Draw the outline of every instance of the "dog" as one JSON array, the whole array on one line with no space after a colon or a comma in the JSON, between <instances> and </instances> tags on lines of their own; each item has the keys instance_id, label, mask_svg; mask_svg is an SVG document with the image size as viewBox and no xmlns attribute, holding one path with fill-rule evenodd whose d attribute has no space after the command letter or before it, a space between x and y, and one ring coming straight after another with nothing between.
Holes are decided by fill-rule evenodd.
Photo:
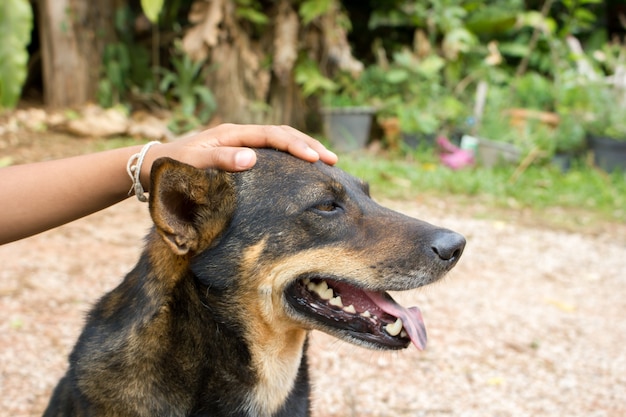
<instances>
[{"instance_id":1,"label":"dog","mask_svg":"<svg viewBox=\"0 0 626 417\"><path fill-rule=\"evenodd\" d=\"M385 292L414 289L438 280L456 264L465 247L465 239L459 234L398 213L377 204L370 197L367 184L334 167L318 162L312 164L275 150L259 149L256 166L246 172L230 173L214 169L201 170L166 157L152 164L149 210L154 223L137 264L117 287L100 299L89 313L83 331L70 355L68 371L55 388L44 417L91 416L298 417L310 415L310 392L306 353L308 331L316 329L352 343L374 349L404 349L412 343L421 350L426 344L426 333L419 309L401 307Z\"/></svg>"}]
</instances>

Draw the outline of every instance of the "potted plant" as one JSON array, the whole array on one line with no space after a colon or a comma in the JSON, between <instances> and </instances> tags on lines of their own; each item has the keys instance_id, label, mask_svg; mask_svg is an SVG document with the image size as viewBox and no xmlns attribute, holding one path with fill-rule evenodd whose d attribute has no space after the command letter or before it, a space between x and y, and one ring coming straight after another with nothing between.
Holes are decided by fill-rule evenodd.
<instances>
[{"instance_id":1,"label":"potted plant","mask_svg":"<svg viewBox=\"0 0 626 417\"><path fill-rule=\"evenodd\" d=\"M358 75L345 72L340 72L335 79L335 87L324 95L322 112L324 123L324 129L325 135L335 150L344 152L357 150L365 147L369 139L372 121L377 108L370 104L371 98L367 91L368 75L367 70Z\"/></svg>"},{"instance_id":2,"label":"potted plant","mask_svg":"<svg viewBox=\"0 0 626 417\"><path fill-rule=\"evenodd\" d=\"M435 138L441 126L441 122L435 113L432 109L426 108L420 103L410 102L399 108L397 112L402 141L404 145L410 148L415 149L421 146L433 146Z\"/></svg>"},{"instance_id":3,"label":"potted plant","mask_svg":"<svg viewBox=\"0 0 626 417\"><path fill-rule=\"evenodd\" d=\"M511 101L513 105L507 111L511 125L521 130L525 128L527 123L537 122L555 128L559 123L559 116L555 111L555 105L554 84L544 76L534 72L530 72L518 77L514 78L511 85Z\"/></svg>"},{"instance_id":4,"label":"potted plant","mask_svg":"<svg viewBox=\"0 0 626 417\"><path fill-rule=\"evenodd\" d=\"M616 170L626 171L626 88L603 82L601 83L589 83L585 91L588 99L590 114L585 123L589 148L593 152L595 165L608 172Z\"/></svg>"},{"instance_id":5,"label":"potted plant","mask_svg":"<svg viewBox=\"0 0 626 417\"><path fill-rule=\"evenodd\" d=\"M521 157L521 151L516 142L518 136L517 129L512 129L507 111L509 101L508 96L508 91L505 87L490 86L482 101L483 110L479 116L474 127L475 133L475 144L471 145L476 148L477 159L480 164L487 167L492 167L504 163L517 163Z\"/></svg>"},{"instance_id":6,"label":"potted plant","mask_svg":"<svg viewBox=\"0 0 626 417\"><path fill-rule=\"evenodd\" d=\"M466 108L444 83L442 73L445 63L444 59L435 54L419 57L413 51L405 50L395 54L392 62L377 81L376 97L380 99L379 114L379 122L385 131L388 142L391 135L398 136L405 147L416 148L423 144L434 145L436 135L449 128L463 118ZM397 143L394 139L392 144Z\"/></svg>"},{"instance_id":7,"label":"potted plant","mask_svg":"<svg viewBox=\"0 0 626 417\"><path fill-rule=\"evenodd\" d=\"M521 150L515 143L518 135L511 128L509 120L502 110L486 112L482 119L480 124L477 129L478 142L477 143L477 159L484 167L493 167L497 165L504 164L517 163L521 158Z\"/></svg>"},{"instance_id":8,"label":"potted plant","mask_svg":"<svg viewBox=\"0 0 626 417\"><path fill-rule=\"evenodd\" d=\"M619 42L606 43L599 49L591 53L584 51L577 39L573 38L567 43L572 53L568 55L570 59L569 66L560 76L560 90L557 95L557 107L560 112L564 110L581 123L585 131L589 150L593 152L595 165L606 171L621 170L626 172L626 76L623 71L626 66L626 45Z\"/></svg>"},{"instance_id":9,"label":"potted plant","mask_svg":"<svg viewBox=\"0 0 626 417\"><path fill-rule=\"evenodd\" d=\"M561 121L558 126L554 129L552 137L552 163L557 166L564 172L570 169L572 160L583 153L584 149L586 148L585 131L583 126L579 119L574 114L561 112L560 115Z\"/></svg>"},{"instance_id":10,"label":"potted plant","mask_svg":"<svg viewBox=\"0 0 626 417\"><path fill-rule=\"evenodd\" d=\"M435 139L438 134L447 133L451 133L460 123L460 121L466 118L466 108L460 100L453 96L451 92L447 93L441 92L439 96L424 94L413 100L402 104L397 111L400 129L402 133L402 138L405 145L413 149L423 145L431 146L435 143Z\"/></svg>"}]
</instances>

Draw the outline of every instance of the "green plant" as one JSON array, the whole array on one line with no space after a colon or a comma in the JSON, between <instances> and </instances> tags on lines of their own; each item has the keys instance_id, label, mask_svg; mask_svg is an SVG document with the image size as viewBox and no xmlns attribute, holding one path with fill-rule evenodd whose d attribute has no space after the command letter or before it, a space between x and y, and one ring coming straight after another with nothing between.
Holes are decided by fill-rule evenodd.
<instances>
[{"instance_id":1,"label":"green plant","mask_svg":"<svg viewBox=\"0 0 626 417\"><path fill-rule=\"evenodd\" d=\"M413 27L422 29L425 39L431 46L439 44L441 56L451 61L457 60L460 54L469 52L477 43L477 39L474 33L465 26L472 1L465 0L427 0L423 1L405 0L397 0L395 1L381 2L375 6L368 23L369 30L381 27L393 27L400 28Z\"/></svg>"},{"instance_id":2,"label":"green plant","mask_svg":"<svg viewBox=\"0 0 626 417\"><path fill-rule=\"evenodd\" d=\"M495 109L492 111L487 111L481 120L480 124L477 129L477 135L482 138L498 142L502 142L514 144L517 140L519 135L511 127L509 119L502 109Z\"/></svg>"},{"instance_id":3,"label":"green plant","mask_svg":"<svg viewBox=\"0 0 626 417\"><path fill-rule=\"evenodd\" d=\"M626 77L624 73L626 66L626 43L613 42L605 43L600 49L587 48L583 50L580 44L576 44L565 65L560 80L557 97L557 109L559 113L572 115L584 128L589 135L609 137L626 142Z\"/></svg>"},{"instance_id":4,"label":"green plant","mask_svg":"<svg viewBox=\"0 0 626 417\"><path fill-rule=\"evenodd\" d=\"M135 41L132 26L134 16L129 6L123 6L115 9L115 28L119 41L106 45L103 52L101 73L101 77L98 84L97 98L99 103L102 107L111 107L121 103L126 105L138 96L149 95L155 90L153 73L150 67L150 59L148 50Z\"/></svg>"},{"instance_id":5,"label":"green plant","mask_svg":"<svg viewBox=\"0 0 626 417\"><path fill-rule=\"evenodd\" d=\"M555 153L574 153L583 149L585 145L585 131L581 122L572 114L561 114L561 121L553 133L552 137L553 149Z\"/></svg>"},{"instance_id":6,"label":"green plant","mask_svg":"<svg viewBox=\"0 0 626 417\"><path fill-rule=\"evenodd\" d=\"M595 24L598 18L597 11L597 6L602 5L602 0L560 0L562 10L556 14L561 22L559 30L559 36L563 37L580 34L595 29Z\"/></svg>"},{"instance_id":7,"label":"green plant","mask_svg":"<svg viewBox=\"0 0 626 417\"><path fill-rule=\"evenodd\" d=\"M477 136L491 141L517 144L520 138L520 132L512 129L510 118L507 112L510 106L510 89L506 86L499 86L493 85L489 86L482 116L475 127Z\"/></svg>"},{"instance_id":8,"label":"green plant","mask_svg":"<svg viewBox=\"0 0 626 417\"><path fill-rule=\"evenodd\" d=\"M0 49L0 107L14 107L19 99L22 87L27 75L28 52L27 48L30 38L33 20L33 13L29 0L3 0L0 5Z\"/></svg>"},{"instance_id":9,"label":"green plant","mask_svg":"<svg viewBox=\"0 0 626 417\"><path fill-rule=\"evenodd\" d=\"M491 0L493 1L481 2L473 1L466 5L468 12L468 16L465 22L467 28L480 37L489 38L508 33L515 28L519 14L524 11L524 4L523 0Z\"/></svg>"},{"instance_id":10,"label":"green plant","mask_svg":"<svg viewBox=\"0 0 626 417\"><path fill-rule=\"evenodd\" d=\"M443 80L443 72L446 61L435 53L420 58L415 52L405 49L394 54L392 63L385 69L379 66L368 67L365 85L368 85L368 94L377 98L381 117L398 117L401 129L404 133L429 135L437 133L442 130L451 129L467 116L467 108L451 89L446 86Z\"/></svg>"},{"instance_id":11,"label":"green plant","mask_svg":"<svg viewBox=\"0 0 626 417\"><path fill-rule=\"evenodd\" d=\"M149 20L153 23L157 23L159 15L163 8L164 0L141 0L141 7L144 13Z\"/></svg>"},{"instance_id":12,"label":"green plant","mask_svg":"<svg viewBox=\"0 0 626 417\"><path fill-rule=\"evenodd\" d=\"M299 7L299 15L301 16L304 25L307 25L317 18L323 15L333 11L335 6L334 0L304 0Z\"/></svg>"},{"instance_id":13,"label":"green plant","mask_svg":"<svg viewBox=\"0 0 626 417\"><path fill-rule=\"evenodd\" d=\"M205 61L193 61L179 46L172 59L173 70L165 69L161 70L163 75L159 86L159 90L177 103L174 121L179 128L174 130L185 130L207 122L218 106L210 89L204 83L203 72Z\"/></svg>"},{"instance_id":14,"label":"green plant","mask_svg":"<svg viewBox=\"0 0 626 417\"><path fill-rule=\"evenodd\" d=\"M555 100L553 90L553 82L545 76L535 72L529 72L525 74L514 78L511 85L512 91L512 107L518 107L538 110L543 111L550 111L554 110L555 104Z\"/></svg>"},{"instance_id":15,"label":"green plant","mask_svg":"<svg viewBox=\"0 0 626 417\"><path fill-rule=\"evenodd\" d=\"M518 115L509 110L510 102L510 93L507 87L492 87L490 91L490 97L487 101L484 114L476 130L476 134L481 138L496 142L512 144L523 155L527 155L532 152L535 156L535 160L544 160L551 156L555 151L554 127L531 115L520 120Z\"/></svg>"},{"instance_id":16,"label":"green plant","mask_svg":"<svg viewBox=\"0 0 626 417\"><path fill-rule=\"evenodd\" d=\"M593 135L611 137L618 140L626 141L626 79L623 74L626 63L626 45L617 43L607 45L601 50L591 56L596 58L595 65L595 80L580 80L575 87L580 96L572 98L578 106L587 110L587 116L583 118L587 132Z\"/></svg>"},{"instance_id":17,"label":"green plant","mask_svg":"<svg viewBox=\"0 0 626 417\"><path fill-rule=\"evenodd\" d=\"M436 163L437 157L432 149L423 148L404 159L367 154L354 154L342 156L340 167L367 181L372 189L372 194L381 198L410 199L418 198L428 200L428 195L457 199L484 207L485 215L493 216L496 208L527 208L535 210L542 220L546 220L546 209L555 208L561 215L552 217L552 222L559 222L565 217L580 220L583 216L562 216L563 210L571 210L597 220L626 221L626 182L623 174L616 173L609 176L580 162L573 165L566 174L548 165L531 165L514 181L510 181L518 166L504 166L491 169L479 168L457 171L451 170Z\"/></svg>"},{"instance_id":18,"label":"green plant","mask_svg":"<svg viewBox=\"0 0 626 417\"><path fill-rule=\"evenodd\" d=\"M590 80L579 79L561 91L558 104L559 113L574 120L590 135L610 137L626 141L626 88L611 84L606 80L588 81Z\"/></svg>"},{"instance_id":19,"label":"green plant","mask_svg":"<svg viewBox=\"0 0 626 417\"><path fill-rule=\"evenodd\" d=\"M301 86L303 96L308 97L315 94L326 93L336 90L337 86L333 81L323 75L319 69L317 63L305 55L301 55L298 59L294 68L294 78L296 83Z\"/></svg>"},{"instance_id":20,"label":"green plant","mask_svg":"<svg viewBox=\"0 0 626 417\"><path fill-rule=\"evenodd\" d=\"M367 93L367 78L366 73L354 74L344 71L339 71L332 80L334 84L335 88L327 89L322 98L322 103L327 107L342 107L365 106L371 104L372 96Z\"/></svg>"},{"instance_id":21,"label":"green plant","mask_svg":"<svg viewBox=\"0 0 626 417\"><path fill-rule=\"evenodd\" d=\"M150 96L155 89L153 76L150 66L149 52L138 44L123 42L117 42L106 45L103 52L102 75L98 85L97 98L100 105L107 108L120 104L126 104L141 96Z\"/></svg>"},{"instance_id":22,"label":"green plant","mask_svg":"<svg viewBox=\"0 0 626 417\"><path fill-rule=\"evenodd\" d=\"M596 85L591 95L590 110L592 115L585 125L587 132L593 135L610 137L622 141L626 141L626 90L618 87L604 84L600 85Z\"/></svg>"},{"instance_id":23,"label":"green plant","mask_svg":"<svg viewBox=\"0 0 626 417\"><path fill-rule=\"evenodd\" d=\"M99 104L104 107L111 107L120 102L129 89L130 56L128 47L122 43L114 43L106 45L103 54L103 75L99 82L97 95Z\"/></svg>"},{"instance_id":24,"label":"green plant","mask_svg":"<svg viewBox=\"0 0 626 417\"><path fill-rule=\"evenodd\" d=\"M421 108L408 105L397 110L400 127L402 132L409 135L416 134L431 135L436 134L440 127L440 122L436 115Z\"/></svg>"},{"instance_id":25,"label":"green plant","mask_svg":"<svg viewBox=\"0 0 626 417\"><path fill-rule=\"evenodd\" d=\"M401 129L405 133L431 135L446 131L450 132L460 126L466 115L466 106L460 101L452 95L443 95L439 97L426 98L422 100L409 101L398 106L397 113Z\"/></svg>"}]
</instances>

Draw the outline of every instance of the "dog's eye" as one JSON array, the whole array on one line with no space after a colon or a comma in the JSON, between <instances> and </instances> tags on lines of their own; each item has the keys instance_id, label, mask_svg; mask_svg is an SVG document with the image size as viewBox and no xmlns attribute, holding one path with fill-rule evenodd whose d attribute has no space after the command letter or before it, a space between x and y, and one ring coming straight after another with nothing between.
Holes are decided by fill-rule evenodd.
<instances>
[{"instance_id":1,"label":"dog's eye","mask_svg":"<svg viewBox=\"0 0 626 417\"><path fill-rule=\"evenodd\" d=\"M323 214L328 214L336 212L342 209L338 204L333 201L329 201L321 203L320 203L312 207L313 211Z\"/></svg>"}]
</instances>

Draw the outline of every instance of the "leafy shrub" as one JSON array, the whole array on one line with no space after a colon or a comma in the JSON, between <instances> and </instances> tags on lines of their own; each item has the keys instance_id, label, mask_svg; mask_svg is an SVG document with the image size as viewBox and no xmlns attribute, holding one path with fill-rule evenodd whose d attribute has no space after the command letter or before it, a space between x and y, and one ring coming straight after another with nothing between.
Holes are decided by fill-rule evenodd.
<instances>
[{"instance_id":1,"label":"leafy shrub","mask_svg":"<svg viewBox=\"0 0 626 417\"><path fill-rule=\"evenodd\" d=\"M27 75L28 52L26 48L30 40L33 21L32 9L28 0L3 0L0 4L0 56L0 107L14 107L19 99L22 87Z\"/></svg>"}]
</instances>

